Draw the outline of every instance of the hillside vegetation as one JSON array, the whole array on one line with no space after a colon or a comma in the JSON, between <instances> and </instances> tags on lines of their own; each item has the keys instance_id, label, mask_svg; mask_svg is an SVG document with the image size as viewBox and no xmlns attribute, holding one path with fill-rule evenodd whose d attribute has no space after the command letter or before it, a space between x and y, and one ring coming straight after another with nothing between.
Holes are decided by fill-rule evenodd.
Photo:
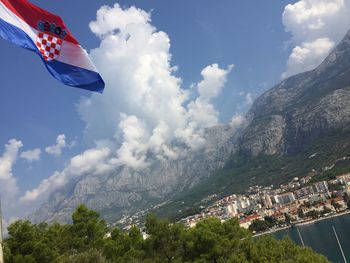
<instances>
[{"instance_id":1,"label":"hillside vegetation","mask_svg":"<svg viewBox=\"0 0 350 263\"><path fill-rule=\"evenodd\" d=\"M317 254L310 249L297 246L287 238L279 242L270 236L253 239L249 231L239 227L237 220L231 220L221 223L218 219L210 218L200 222L194 228L190 229L179 223L171 224L166 220L157 219L154 215L147 215L145 229L148 237L144 239L140 229L134 226L128 232L123 232L117 228L111 228L100 218L98 213L88 209L81 204L72 215L73 224L57 224L49 225L45 223L33 224L28 221L18 221L8 226L9 236L4 243L5 263L70 263L147 262L151 263L164 262L264 262L299 262L316 263L328 262L324 256Z\"/></svg>"},{"instance_id":2,"label":"hillside vegetation","mask_svg":"<svg viewBox=\"0 0 350 263\"><path fill-rule=\"evenodd\" d=\"M316 176L312 180L328 180L341 173L350 172L350 164L349 160L343 161L336 161L342 158L350 155L350 132L339 132L316 141L306 150L296 155L285 155L287 156L261 154L257 156L253 157L238 153L234 154L227 163L225 167L208 179L203 181L193 188L181 192L166 204L154 211L158 216L169 218L175 221L201 211L200 206L205 206L220 198L234 193L236 194L245 192L250 186L259 185L265 186L282 184L294 177L301 177L305 176L312 170L316 172ZM325 170L325 167L330 167L334 165L333 169ZM206 197L215 195L213 199Z\"/></svg>"}]
</instances>

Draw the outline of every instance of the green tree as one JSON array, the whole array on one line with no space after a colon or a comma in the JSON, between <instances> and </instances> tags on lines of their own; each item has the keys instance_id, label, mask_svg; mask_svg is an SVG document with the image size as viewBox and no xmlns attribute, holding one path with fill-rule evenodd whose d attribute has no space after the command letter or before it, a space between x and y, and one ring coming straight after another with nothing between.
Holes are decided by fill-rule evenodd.
<instances>
[{"instance_id":1,"label":"green tree","mask_svg":"<svg viewBox=\"0 0 350 263\"><path fill-rule=\"evenodd\" d=\"M305 216L310 217L313 219L315 219L319 218L320 214L321 213L315 210L312 210L308 212L305 214Z\"/></svg>"},{"instance_id":2,"label":"green tree","mask_svg":"<svg viewBox=\"0 0 350 263\"><path fill-rule=\"evenodd\" d=\"M249 227L249 231L250 230L254 232L264 232L268 230L269 228L269 223L267 221L263 220L254 220Z\"/></svg>"},{"instance_id":3,"label":"green tree","mask_svg":"<svg viewBox=\"0 0 350 263\"><path fill-rule=\"evenodd\" d=\"M49 263L53 262L59 256L57 247L53 244L51 239L47 237L48 224L44 223L39 224L35 225L31 223L27 220L23 221L19 220L12 224L8 227L8 231L9 237L6 241L6 247L5 256L8 262L32 262Z\"/></svg>"},{"instance_id":4,"label":"green tree","mask_svg":"<svg viewBox=\"0 0 350 263\"><path fill-rule=\"evenodd\" d=\"M146 241L146 250L150 255L154 257L156 261L163 262L171 262L175 260L179 260L183 252L183 248L182 244L183 240L184 226L178 223L171 225L167 220L161 219L157 219L154 214L149 214L146 219L146 231L149 236Z\"/></svg>"},{"instance_id":5,"label":"green tree","mask_svg":"<svg viewBox=\"0 0 350 263\"><path fill-rule=\"evenodd\" d=\"M106 258L102 255L101 251L100 251L96 249L89 249L89 250L76 254L68 256L63 257L58 261L61 263L107 263L107 262Z\"/></svg>"},{"instance_id":6,"label":"green tree","mask_svg":"<svg viewBox=\"0 0 350 263\"><path fill-rule=\"evenodd\" d=\"M305 215L302 209L299 208L298 211L298 217L300 218L304 218L305 216Z\"/></svg>"},{"instance_id":7,"label":"green tree","mask_svg":"<svg viewBox=\"0 0 350 263\"><path fill-rule=\"evenodd\" d=\"M277 219L273 217L269 216L265 216L264 219L267 223L268 222L270 228L276 225L277 225Z\"/></svg>"},{"instance_id":8,"label":"green tree","mask_svg":"<svg viewBox=\"0 0 350 263\"><path fill-rule=\"evenodd\" d=\"M83 205L79 205L76 209L72 216L73 224L71 227L72 244L75 249L79 251L84 251L89 248L99 248L103 246L103 239L108 231L106 222L104 220L100 219L100 215L96 212L87 208L87 207Z\"/></svg>"},{"instance_id":9,"label":"green tree","mask_svg":"<svg viewBox=\"0 0 350 263\"><path fill-rule=\"evenodd\" d=\"M133 263L194 262L215 262L219 263L230 262L295 262L299 263L306 262L328 262L323 256L317 254L310 249L297 246L288 239L279 241L267 235L260 238L252 238L250 231L240 227L237 219L231 219L223 222L215 218L208 218L201 221L193 228L187 228L181 223L170 224L167 220L157 218L152 214L147 216L145 227L148 237L144 240L140 229L135 226L124 232L117 228L107 229L106 223L100 219L99 214L83 206L79 206L73 214L73 225L54 224L50 226L46 223L34 224L28 221L18 221L10 225L8 229L9 235L4 243L5 263L116 263L129 262ZM267 219L264 224L270 224ZM253 224L261 224L260 221Z\"/></svg>"}]
</instances>

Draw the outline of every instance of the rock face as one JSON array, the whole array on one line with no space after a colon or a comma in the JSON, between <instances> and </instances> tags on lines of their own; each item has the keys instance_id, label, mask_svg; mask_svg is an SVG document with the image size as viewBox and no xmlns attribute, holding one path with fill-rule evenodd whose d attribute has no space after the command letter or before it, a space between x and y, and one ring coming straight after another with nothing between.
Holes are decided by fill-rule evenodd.
<instances>
[{"instance_id":1,"label":"rock face","mask_svg":"<svg viewBox=\"0 0 350 263\"><path fill-rule=\"evenodd\" d=\"M222 125L206 129L204 135L206 142L205 148L195 152L183 146L179 158L175 160L161 160L154 158L150 167L141 171L136 171L125 167L121 167L117 170L109 174L95 176L89 174L61 189L53 194L48 202L41 207L31 218L35 221L47 221L51 222L56 221L65 222L69 221L72 212L78 204L83 203L92 209L100 211L108 221L113 222L124 214L130 214L142 209L148 208L165 200L180 191L186 188L190 188L201 180L208 177L216 170L222 167L233 151L235 151L235 145L239 132L237 129L228 125Z\"/></svg>"},{"instance_id":2,"label":"rock face","mask_svg":"<svg viewBox=\"0 0 350 263\"><path fill-rule=\"evenodd\" d=\"M248 125L245 129L237 130L229 125L224 125L210 128L205 131L206 147L200 151L194 152L183 146L180 157L175 160L161 160L154 158L150 167L141 171L133 171L126 167L121 167L111 173L101 176L87 175L75 181L70 182L65 188L55 192L47 203L42 206L32 217L37 221L69 221L70 214L77 204L83 203L96 210L100 211L108 221L114 221L124 214L130 214L168 200L177 193L193 186L212 175L214 171L224 166L226 162L234 152L250 156L256 156L260 154L275 155L292 155L304 150L314 141L330 134L350 129L350 31L342 41L331 53L320 66L311 71L299 74L286 79L259 97L253 105L247 116Z\"/></svg>"},{"instance_id":3,"label":"rock face","mask_svg":"<svg viewBox=\"0 0 350 263\"><path fill-rule=\"evenodd\" d=\"M266 154L270 155L277 154L284 155L295 154L307 148L313 141L331 133L350 128L350 33L349 31L343 40L331 53L320 66L313 70L293 76L283 81L279 84L259 97L254 104L248 114L248 119L251 121L240 141L240 149L242 153L255 156L259 154Z\"/></svg>"}]
</instances>

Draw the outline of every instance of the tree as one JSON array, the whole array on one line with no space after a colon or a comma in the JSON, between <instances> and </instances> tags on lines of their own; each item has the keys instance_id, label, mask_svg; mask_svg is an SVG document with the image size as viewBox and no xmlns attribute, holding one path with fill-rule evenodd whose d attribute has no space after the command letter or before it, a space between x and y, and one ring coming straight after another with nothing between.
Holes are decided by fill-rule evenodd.
<instances>
[{"instance_id":1,"label":"tree","mask_svg":"<svg viewBox=\"0 0 350 263\"><path fill-rule=\"evenodd\" d=\"M86 263L137 262L153 263L174 262L290 262L328 262L325 258L317 254L310 249L297 246L288 239L279 241L269 236L258 238L252 238L251 232L240 227L237 219L232 219L222 222L216 218L208 218L201 221L193 228L187 228L181 223L172 224L163 219L159 219L154 215L147 215L145 229L148 235L148 239L143 239L140 229L134 225L129 231L123 231L117 228L107 229L106 223L100 219L99 214L80 205L73 214L73 225L52 224L33 224L28 221L17 221L9 226L9 236L4 243L4 250L6 263ZM272 224L267 221L258 221L251 224L259 226ZM111 235L106 235L107 231Z\"/></svg>"},{"instance_id":2,"label":"tree","mask_svg":"<svg viewBox=\"0 0 350 263\"><path fill-rule=\"evenodd\" d=\"M285 215L285 220L286 224L290 225L292 220L291 216L287 213L283 214Z\"/></svg>"},{"instance_id":3,"label":"tree","mask_svg":"<svg viewBox=\"0 0 350 263\"><path fill-rule=\"evenodd\" d=\"M265 216L264 219L267 223L268 221L269 227L270 228L274 226L277 225L277 219L274 217L269 216Z\"/></svg>"},{"instance_id":4,"label":"tree","mask_svg":"<svg viewBox=\"0 0 350 263\"><path fill-rule=\"evenodd\" d=\"M268 230L269 228L269 223L264 220L254 220L249 227L249 231L250 230L254 232L264 232Z\"/></svg>"},{"instance_id":5,"label":"tree","mask_svg":"<svg viewBox=\"0 0 350 263\"><path fill-rule=\"evenodd\" d=\"M327 214L332 212L333 211L329 208L325 206L324 205L323 210L321 213L323 215Z\"/></svg>"},{"instance_id":6,"label":"tree","mask_svg":"<svg viewBox=\"0 0 350 263\"><path fill-rule=\"evenodd\" d=\"M336 211L340 209L341 207L341 205L333 200L332 199L331 204L334 208Z\"/></svg>"},{"instance_id":7,"label":"tree","mask_svg":"<svg viewBox=\"0 0 350 263\"><path fill-rule=\"evenodd\" d=\"M299 208L298 211L298 217L300 218L304 218L305 216L305 215L302 209Z\"/></svg>"},{"instance_id":8,"label":"tree","mask_svg":"<svg viewBox=\"0 0 350 263\"><path fill-rule=\"evenodd\" d=\"M171 262L176 259L181 259L183 238L184 226L178 223L176 224L170 225L168 221L163 219L157 219L154 214L149 214L146 219L146 231L149 236L146 241L146 251L152 255L153 255L159 260L163 262Z\"/></svg>"},{"instance_id":9,"label":"tree","mask_svg":"<svg viewBox=\"0 0 350 263\"><path fill-rule=\"evenodd\" d=\"M320 213L319 212L315 210L312 210L308 212L304 215L307 217L312 217L310 218L315 219L319 218Z\"/></svg>"},{"instance_id":10,"label":"tree","mask_svg":"<svg viewBox=\"0 0 350 263\"><path fill-rule=\"evenodd\" d=\"M60 258L60 263L107 263L107 262L106 258L102 255L101 251L100 251L96 249L90 249L86 251L78 254L68 256Z\"/></svg>"},{"instance_id":11,"label":"tree","mask_svg":"<svg viewBox=\"0 0 350 263\"><path fill-rule=\"evenodd\" d=\"M6 244L7 248L5 252L5 256L9 262L36 262L49 263L54 261L54 259L58 257L58 251L56 246L52 244L51 240L46 235L49 226L45 223L43 223L36 225L33 224L27 220L23 221L19 220L12 224L8 228L8 233L10 237L6 240Z\"/></svg>"},{"instance_id":12,"label":"tree","mask_svg":"<svg viewBox=\"0 0 350 263\"><path fill-rule=\"evenodd\" d=\"M100 219L100 215L96 212L87 208L87 207L83 205L79 205L76 209L72 216L73 224L71 228L73 247L79 251L83 251L90 247L99 248L103 246L102 242L104 237L107 233L107 225L105 221Z\"/></svg>"}]
</instances>

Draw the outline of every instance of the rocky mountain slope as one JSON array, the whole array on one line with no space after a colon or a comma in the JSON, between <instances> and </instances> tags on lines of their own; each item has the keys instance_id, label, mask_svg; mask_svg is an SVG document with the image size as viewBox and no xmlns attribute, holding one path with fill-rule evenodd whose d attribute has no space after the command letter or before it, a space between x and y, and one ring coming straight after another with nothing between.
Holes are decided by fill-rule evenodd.
<instances>
[{"instance_id":1,"label":"rocky mountain slope","mask_svg":"<svg viewBox=\"0 0 350 263\"><path fill-rule=\"evenodd\" d=\"M176 193L186 188L190 188L202 180L209 177L214 171L224 166L225 162L229 159L231 152L235 151L235 145L239 132L236 128L229 125L223 125L205 129L204 136L206 143L205 148L198 152L194 152L182 145L181 154L177 160L161 160L154 158L150 167L140 171L136 171L126 167L121 167L117 170L109 174L95 176L89 174L75 181L71 181L68 185L54 193L48 202L41 206L31 218L36 221L58 221L65 222L69 221L71 213L79 203L83 203L92 209L100 211L108 221L114 222L123 215L130 214L162 202L171 197Z\"/></svg>"},{"instance_id":2,"label":"rocky mountain slope","mask_svg":"<svg viewBox=\"0 0 350 263\"><path fill-rule=\"evenodd\" d=\"M249 155L257 156L262 153L270 155L275 154L295 154L306 149L316 140L335 131L350 129L350 33L349 31L343 40L320 65L314 70L293 76L285 80L258 98L254 104L248 115L251 122L240 141L240 147L241 151Z\"/></svg>"},{"instance_id":3,"label":"rocky mountain slope","mask_svg":"<svg viewBox=\"0 0 350 263\"><path fill-rule=\"evenodd\" d=\"M142 171L135 171L122 167L112 173L100 176L87 175L53 194L48 202L35 213L34 218L38 221L67 221L70 214L77 204L84 203L93 209L100 211L112 223L124 214L131 214L139 210L167 201L168 203L156 211L165 216L172 216L180 211L186 211L194 206L199 206L208 195L215 193L227 194L243 190L253 184L262 184L279 183L293 176L301 176L313 169L320 169L340 158L350 155L350 31L342 41L331 53L320 66L313 70L286 79L258 98L247 115L248 125L245 129L237 131L229 125L215 127L205 130L207 142L206 148L199 152L193 152L183 147L181 156L176 160L154 160L149 168ZM308 158L316 152L315 158Z\"/></svg>"},{"instance_id":4,"label":"rocky mountain slope","mask_svg":"<svg viewBox=\"0 0 350 263\"><path fill-rule=\"evenodd\" d=\"M155 211L162 216L178 219L196 211L215 198L219 198L232 193L242 192L252 185L262 185L279 184L297 176L304 176L311 171L316 171L318 178L326 178L334 175L338 172L350 171L350 162L344 163L341 169L333 167L336 162L350 156L350 30L341 42L316 69L296 75L284 80L280 83L260 96L255 102L247 115L248 125L237 141L236 151L232 156L223 169L219 169L214 175L198 184L189 191L180 193L168 202L165 206L159 208ZM331 170L323 169L332 166Z\"/></svg>"}]
</instances>

